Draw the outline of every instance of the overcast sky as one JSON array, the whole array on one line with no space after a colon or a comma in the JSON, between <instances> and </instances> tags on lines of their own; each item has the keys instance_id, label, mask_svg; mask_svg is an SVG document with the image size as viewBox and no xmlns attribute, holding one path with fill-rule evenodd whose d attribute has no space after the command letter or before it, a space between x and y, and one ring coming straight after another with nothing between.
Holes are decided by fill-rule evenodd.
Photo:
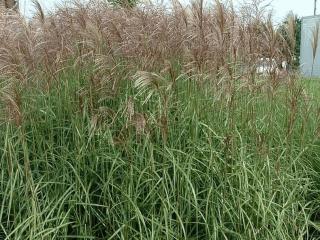
<instances>
[{"instance_id":1,"label":"overcast sky","mask_svg":"<svg viewBox=\"0 0 320 240\"><path fill-rule=\"evenodd\" d=\"M294 13L299 15L300 17L313 15L314 7L314 0L274 0L271 2L275 13L276 18L283 18L288 12L293 11ZM320 1L318 1L318 11L317 11L320 15Z\"/></svg>"},{"instance_id":2,"label":"overcast sky","mask_svg":"<svg viewBox=\"0 0 320 240\"><path fill-rule=\"evenodd\" d=\"M300 16L306 16L313 15L314 0L270 0L271 3L274 10L275 16L276 21L279 21L285 17L288 12L292 11ZM27 15L29 17L32 13L32 0L20 0L21 11ZM39 0L44 9L50 10L51 8L52 10L56 3L57 4L61 3L68 2L68 0ZM318 1L318 12L320 15L320 1ZM234 3L240 2L242 0L233 0ZM188 0L182 0L184 2Z\"/></svg>"}]
</instances>

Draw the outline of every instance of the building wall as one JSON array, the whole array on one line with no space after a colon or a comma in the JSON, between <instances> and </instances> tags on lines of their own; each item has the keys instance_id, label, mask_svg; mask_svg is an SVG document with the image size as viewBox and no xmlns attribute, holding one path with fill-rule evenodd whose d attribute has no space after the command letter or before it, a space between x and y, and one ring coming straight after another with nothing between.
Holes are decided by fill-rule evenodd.
<instances>
[{"instance_id":1,"label":"building wall","mask_svg":"<svg viewBox=\"0 0 320 240\"><path fill-rule=\"evenodd\" d=\"M319 40L318 43L318 47L312 73L313 57L312 43L313 35L313 31L315 28L318 21L320 24L320 15L319 15L317 16L306 17L302 19L301 38L301 39L300 62L301 66L300 68L303 75L307 77L311 77L312 76L316 77L320 77L320 42ZM320 36L319 35L319 39L320 41Z\"/></svg>"}]
</instances>

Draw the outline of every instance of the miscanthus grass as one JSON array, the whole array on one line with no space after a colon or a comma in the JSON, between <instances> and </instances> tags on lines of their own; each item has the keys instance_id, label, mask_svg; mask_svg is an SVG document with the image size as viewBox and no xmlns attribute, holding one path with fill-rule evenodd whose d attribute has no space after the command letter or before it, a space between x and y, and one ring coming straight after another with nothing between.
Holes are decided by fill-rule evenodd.
<instances>
[{"instance_id":1,"label":"miscanthus grass","mask_svg":"<svg viewBox=\"0 0 320 240\"><path fill-rule=\"evenodd\" d=\"M171 239L276 239L319 239L319 191L320 187L319 144L319 109L314 85L302 83L294 72L284 73L273 70L262 76L256 74L256 62L261 57L294 59L291 53L294 44L286 42L281 34L274 26L261 1L246 4L236 11L232 4L215 1L213 8L207 8L201 0L186 8L174 0L170 10L152 5L123 8L111 6L102 1L91 1L87 4L75 3L71 6L60 7L56 12L46 15L37 3L38 15L28 23L19 16L1 16L0 27L0 216L0 239L30 240L45 239ZM290 36L294 36L295 27L291 25L285 32Z\"/></svg>"},{"instance_id":2,"label":"miscanthus grass","mask_svg":"<svg viewBox=\"0 0 320 240\"><path fill-rule=\"evenodd\" d=\"M83 83L87 73L70 70L60 74L60 82L49 91L26 91L23 96L25 113L22 126L17 127L11 123L1 124L1 174L0 193L1 205L0 214L2 235L7 239L225 239L310 239L317 225L313 221L318 198L314 172L308 167L309 160L318 159L314 134L318 119L306 117L308 110L303 99L295 99L300 86L294 86L292 90L282 87L271 102L267 93L254 93L240 88L234 94L233 106L226 100L212 94L209 88L199 88L192 79L182 78L167 96L169 102L166 107L167 127L159 119L159 97L156 93L144 104L146 94L140 94L131 83L123 87L122 94L116 100L105 99L98 102L97 112L90 113L90 101L83 101L80 107L78 89L87 88ZM290 101L297 101L294 124L291 119ZM132 110L128 111L129 98ZM129 120L130 114L135 121Z\"/></svg>"}]
</instances>

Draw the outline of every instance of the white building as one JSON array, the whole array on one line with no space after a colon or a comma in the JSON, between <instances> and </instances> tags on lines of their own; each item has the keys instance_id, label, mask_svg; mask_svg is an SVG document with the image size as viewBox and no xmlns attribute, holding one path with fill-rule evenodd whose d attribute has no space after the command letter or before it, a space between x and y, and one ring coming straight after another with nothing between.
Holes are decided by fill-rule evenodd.
<instances>
[{"instance_id":1,"label":"white building","mask_svg":"<svg viewBox=\"0 0 320 240\"><path fill-rule=\"evenodd\" d=\"M302 74L307 77L320 77L320 19L320 15L313 16L307 17L302 18L301 31L301 40L300 61L300 69ZM317 26L318 24L319 30L318 34L319 34L318 38L316 40ZM317 49L313 48L317 45ZM314 41L318 41L317 43Z\"/></svg>"}]
</instances>

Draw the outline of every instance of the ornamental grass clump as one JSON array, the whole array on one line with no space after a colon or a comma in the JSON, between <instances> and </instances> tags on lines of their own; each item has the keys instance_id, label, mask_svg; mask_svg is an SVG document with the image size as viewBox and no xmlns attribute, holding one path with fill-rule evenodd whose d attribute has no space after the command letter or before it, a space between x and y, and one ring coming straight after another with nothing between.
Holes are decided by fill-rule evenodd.
<instances>
[{"instance_id":1,"label":"ornamental grass clump","mask_svg":"<svg viewBox=\"0 0 320 240\"><path fill-rule=\"evenodd\" d=\"M83 3L75 2L59 7L54 12L45 13L36 1L37 13L29 22L20 16L0 16L0 134L0 227L0 238L9 239L206 239L317 239L319 235L319 174L317 161L319 149L319 111L316 99L302 83L295 72L283 76L275 69L263 75L257 73L257 61L262 58L279 61L292 56L293 43L287 43L282 32L275 28L264 2L256 0L237 8L229 2L214 1L209 8L203 0L187 5L174 1L169 5L144 4L121 6L97 0ZM285 32L293 34L291 22Z\"/></svg>"}]
</instances>

